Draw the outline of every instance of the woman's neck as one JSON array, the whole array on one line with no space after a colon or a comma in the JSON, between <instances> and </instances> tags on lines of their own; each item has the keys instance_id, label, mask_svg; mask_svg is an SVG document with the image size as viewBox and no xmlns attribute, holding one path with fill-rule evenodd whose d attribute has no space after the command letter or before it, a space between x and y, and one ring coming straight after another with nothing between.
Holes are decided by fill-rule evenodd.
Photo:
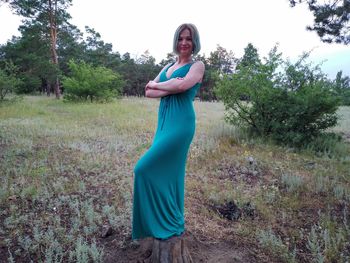
<instances>
[{"instance_id":1,"label":"woman's neck","mask_svg":"<svg viewBox=\"0 0 350 263\"><path fill-rule=\"evenodd\" d=\"M181 57L179 56L177 60L177 64L183 65L181 64L186 64L192 61L192 56L186 57Z\"/></svg>"}]
</instances>

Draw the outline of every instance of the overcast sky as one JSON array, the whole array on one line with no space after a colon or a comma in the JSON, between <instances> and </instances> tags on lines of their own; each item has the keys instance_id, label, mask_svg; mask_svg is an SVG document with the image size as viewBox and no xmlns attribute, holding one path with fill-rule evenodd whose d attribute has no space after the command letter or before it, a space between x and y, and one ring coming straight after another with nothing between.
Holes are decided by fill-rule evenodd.
<instances>
[{"instance_id":1,"label":"overcast sky","mask_svg":"<svg viewBox=\"0 0 350 263\"><path fill-rule=\"evenodd\" d=\"M326 44L321 42L315 32L310 32L305 29L307 25L312 25L313 17L304 4L291 9L287 0L270 0L266 1L256 0L218 0L214 1L192 0L178 0L174 1L154 0L138 0L116 1L101 0L97 1L85 0L73 0L73 6L68 10L72 17L71 23L77 26L83 31L85 25L93 28L102 35L103 41L113 44L113 50L122 53L128 52L135 56L139 56L147 50L155 57L158 62L165 57L167 53L172 51L172 44L173 34L179 24L186 22L195 23L200 33L202 48L201 53L208 56L210 52L215 50L218 44L228 50L232 50L236 57L241 57L246 46L250 42L257 48L261 57L266 56L268 52L275 44L279 42L279 51L283 53L283 57L294 60L304 52L313 49L310 59L316 63L324 61L322 69L333 79L337 71L341 70L350 77L350 46L335 44ZM12 14L4 4L0 9L0 44L4 43L14 35L18 35L17 29L20 22L20 18Z\"/></svg>"}]
</instances>

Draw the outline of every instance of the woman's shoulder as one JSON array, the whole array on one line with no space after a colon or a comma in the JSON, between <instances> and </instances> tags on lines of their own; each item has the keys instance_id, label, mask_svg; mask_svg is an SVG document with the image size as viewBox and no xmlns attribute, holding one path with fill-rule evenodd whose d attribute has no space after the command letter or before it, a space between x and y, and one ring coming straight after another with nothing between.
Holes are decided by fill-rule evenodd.
<instances>
[{"instance_id":1,"label":"woman's shoulder","mask_svg":"<svg viewBox=\"0 0 350 263\"><path fill-rule=\"evenodd\" d=\"M201 60L197 60L193 62L191 66L195 71L195 69L197 70L204 71L205 69L205 65Z\"/></svg>"},{"instance_id":2,"label":"woman's shoulder","mask_svg":"<svg viewBox=\"0 0 350 263\"><path fill-rule=\"evenodd\" d=\"M202 62L204 61L198 60L195 61L191 64L196 67L203 68L205 68L205 64Z\"/></svg>"}]
</instances>

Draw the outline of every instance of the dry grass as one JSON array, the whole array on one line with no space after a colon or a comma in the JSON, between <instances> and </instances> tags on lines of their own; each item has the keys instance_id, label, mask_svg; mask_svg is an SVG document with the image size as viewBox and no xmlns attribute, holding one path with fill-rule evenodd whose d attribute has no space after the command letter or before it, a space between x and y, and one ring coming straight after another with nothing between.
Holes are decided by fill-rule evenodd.
<instances>
[{"instance_id":1,"label":"dry grass","mask_svg":"<svg viewBox=\"0 0 350 263\"><path fill-rule=\"evenodd\" d=\"M115 249L124 247L130 239L130 228L133 166L142 153L149 147L155 130L158 101L144 98L127 98L108 104L67 104L53 99L38 97L26 97L24 101L0 106L0 223L0 260L22 262L34 261L73 262L88 260L96 262L103 261L104 248L99 237L103 225L111 225L118 234L115 240ZM196 134L190 150L187 168L186 191L186 214L187 228L200 242L215 243L224 240L251 247L257 258L283 262L309 262L323 257L326 263L349 259L349 235L350 167L348 158L333 159L326 157L316 157L307 152L298 153L251 138L223 121L224 109L223 104L195 101L197 120ZM242 213L238 220L230 221L219 215L213 206L234 201ZM345 134L349 131L350 108L342 107L339 112L344 118L335 131ZM245 212L246 203L252 204L254 217Z\"/></svg>"}]
</instances>

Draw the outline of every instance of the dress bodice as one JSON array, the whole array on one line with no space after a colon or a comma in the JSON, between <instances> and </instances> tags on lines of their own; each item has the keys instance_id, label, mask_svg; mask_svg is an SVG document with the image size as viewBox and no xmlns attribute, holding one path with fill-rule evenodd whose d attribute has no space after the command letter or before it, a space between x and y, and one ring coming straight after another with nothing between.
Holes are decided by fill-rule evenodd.
<instances>
[{"instance_id":1,"label":"dress bodice","mask_svg":"<svg viewBox=\"0 0 350 263\"><path fill-rule=\"evenodd\" d=\"M175 63L172 63L167 67L164 69L160 76L160 82L162 82L166 81L170 79L179 77L184 78L190 69L193 64L193 62L191 62L180 67L173 71L169 78L167 77L167 73L168 69ZM166 96L166 97L173 96L180 96L178 95L184 96L184 95L189 97L192 101L195 97L197 92L200 87L201 83L198 82L192 87L188 89L184 92L182 93L174 94Z\"/></svg>"}]
</instances>

